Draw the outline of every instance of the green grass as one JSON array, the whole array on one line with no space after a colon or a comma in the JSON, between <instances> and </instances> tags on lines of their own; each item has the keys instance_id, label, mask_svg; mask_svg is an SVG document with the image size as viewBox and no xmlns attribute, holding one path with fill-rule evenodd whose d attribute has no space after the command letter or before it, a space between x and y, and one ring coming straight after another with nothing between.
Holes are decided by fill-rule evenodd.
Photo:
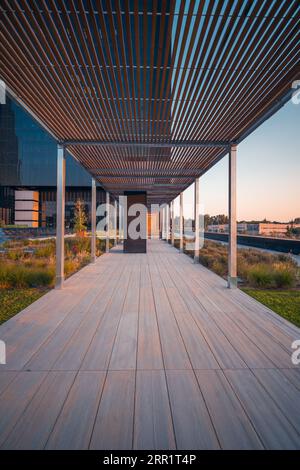
<instances>
[{"instance_id":1,"label":"green grass","mask_svg":"<svg viewBox=\"0 0 300 470\"><path fill-rule=\"evenodd\" d=\"M0 312L0 324L6 321L13 316L29 305L47 292L48 291L34 288L28 289L0 289L0 303L1 307Z\"/></svg>"},{"instance_id":2,"label":"green grass","mask_svg":"<svg viewBox=\"0 0 300 470\"><path fill-rule=\"evenodd\" d=\"M244 288L242 290L283 317L293 323L300 328L300 290L263 290Z\"/></svg>"}]
</instances>

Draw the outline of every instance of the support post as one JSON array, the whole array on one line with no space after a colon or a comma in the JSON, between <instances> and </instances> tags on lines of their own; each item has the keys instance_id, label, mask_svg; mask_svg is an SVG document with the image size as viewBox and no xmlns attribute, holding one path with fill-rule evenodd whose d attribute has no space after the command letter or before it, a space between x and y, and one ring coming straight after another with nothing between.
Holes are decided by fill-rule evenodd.
<instances>
[{"instance_id":1,"label":"support post","mask_svg":"<svg viewBox=\"0 0 300 470\"><path fill-rule=\"evenodd\" d=\"M200 238L200 232L199 234L200 229L199 216L200 216L199 211L199 187L200 179L199 177L195 179L194 188L194 208L195 230L195 239L194 258L194 262L197 263L199 262Z\"/></svg>"},{"instance_id":2,"label":"support post","mask_svg":"<svg viewBox=\"0 0 300 470\"><path fill-rule=\"evenodd\" d=\"M91 207L91 261L93 264L96 260L96 182L94 178L92 178L92 182Z\"/></svg>"},{"instance_id":3,"label":"support post","mask_svg":"<svg viewBox=\"0 0 300 470\"><path fill-rule=\"evenodd\" d=\"M159 214L158 212L159 216L159 239L162 239L162 211L160 207L159 209Z\"/></svg>"},{"instance_id":4,"label":"support post","mask_svg":"<svg viewBox=\"0 0 300 470\"><path fill-rule=\"evenodd\" d=\"M179 219L180 225L180 252L183 252L183 236L184 228L183 211L183 192L181 192L180 195L180 221Z\"/></svg>"},{"instance_id":5,"label":"support post","mask_svg":"<svg viewBox=\"0 0 300 470\"><path fill-rule=\"evenodd\" d=\"M165 242L166 240L166 205L164 205L162 209L162 237Z\"/></svg>"},{"instance_id":6,"label":"support post","mask_svg":"<svg viewBox=\"0 0 300 470\"><path fill-rule=\"evenodd\" d=\"M114 206L114 246L116 246L118 241L117 232L118 228L117 224L118 220L118 208L117 199L115 199Z\"/></svg>"},{"instance_id":7,"label":"support post","mask_svg":"<svg viewBox=\"0 0 300 470\"><path fill-rule=\"evenodd\" d=\"M60 290L63 286L64 278L64 243L65 209L65 151L64 146L58 145L57 150L57 182L56 221L56 288Z\"/></svg>"},{"instance_id":8,"label":"support post","mask_svg":"<svg viewBox=\"0 0 300 470\"><path fill-rule=\"evenodd\" d=\"M231 145L229 153L229 173L228 171L229 179L229 188L228 192L229 198L229 229L228 252L228 288L237 287L237 235L236 212L236 165L237 145Z\"/></svg>"},{"instance_id":9,"label":"support post","mask_svg":"<svg viewBox=\"0 0 300 470\"><path fill-rule=\"evenodd\" d=\"M107 220L106 231L106 253L110 252L109 251L109 247L110 235L109 231L110 219L110 210L109 212L110 198L108 190L106 193L106 216Z\"/></svg>"},{"instance_id":10,"label":"support post","mask_svg":"<svg viewBox=\"0 0 300 470\"><path fill-rule=\"evenodd\" d=\"M170 204L167 204L166 207L166 242L169 243L170 237Z\"/></svg>"},{"instance_id":11,"label":"support post","mask_svg":"<svg viewBox=\"0 0 300 470\"><path fill-rule=\"evenodd\" d=\"M175 220L174 213L174 200L172 200L171 203L171 243L173 247L174 245L174 234L175 230L174 224Z\"/></svg>"}]
</instances>

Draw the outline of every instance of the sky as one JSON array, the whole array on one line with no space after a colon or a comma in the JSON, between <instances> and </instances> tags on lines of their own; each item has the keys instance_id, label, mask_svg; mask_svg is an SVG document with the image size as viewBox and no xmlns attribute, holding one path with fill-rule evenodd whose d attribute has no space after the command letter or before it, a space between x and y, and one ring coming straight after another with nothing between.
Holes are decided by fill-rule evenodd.
<instances>
[{"instance_id":1,"label":"sky","mask_svg":"<svg viewBox=\"0 0 300 470\"><path fill-rule=\"evenodd\" d=\"M237 220L260 220L265 219L286 222L300 216L300 104L294 104L290 100L287 104L249 136L238 146L237 161ZM200 178L200 199L204 212L211 215L228 214L228 156L226 156L210 170ZM189 187L184 194L184 217L188 218L193 216L193 187ZM179 200L175 201L175 211L179 213Z\"/></svg>"}]
</instances>

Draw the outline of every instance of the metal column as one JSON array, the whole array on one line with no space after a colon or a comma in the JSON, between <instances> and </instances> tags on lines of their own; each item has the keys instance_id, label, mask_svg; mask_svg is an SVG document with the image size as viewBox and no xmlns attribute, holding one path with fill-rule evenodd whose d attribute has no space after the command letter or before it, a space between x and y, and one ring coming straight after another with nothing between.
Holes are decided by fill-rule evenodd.
<instances>
[{"instance_id":1,"label":"metal column","mask_svg":"<svg viewBox=\"0 0 300 470\"><path fill-rule=\"evenodd\" d=\"M236 145L232 145L229 152L229 182L229 189L228 193L229 199L229 232L228 255L228 288L237 287L237 235L236 212L236 163L237 147Z\"/></svg>"},{"instance_id":2,"label":"metal column","mask_svg":"<svg viewBox=\"0 0 300 470\"><path fill-rule=\"evenodd\" d=\"M109 193L107 190L106 195L106 218L107 222L106 229L106 253L110 252L109 251L109 245L110 237L109 239L110 234L109 231L110 233L109 227L110 229L110 209L109 211L110 199Z\"/></svg>"},{"instance_id":3,"label":"metal column","mask_svg":"<svg viewBox=\"0 0 300 470\"><path fill-rule=\"evenodd\" d=\"M170 204L167 204L166 207L166 242L169 243L170 237Z\"/></svg>"},{"instance_id":4,"label":"metal column","mask_svg":"<svg viewBox=\"0 0 300 470\"><path fill-rule=\"evenodd\" d=\"M199 231L200 229L199 216L200 216L199 211L199 187L200 179L199 177L195 179L194 188L194 207L195 229L195 239L194 258L194 262L199 262L200 239L200 235Z\"/></svg>"},{"instance_id":5,"label":"metal column","mask_svg":"<svg viewBox=\"0 0 300 470\"><path fill-rule=\"evenodd\" d=\"M57 196L56 208L57 206L56 215L56 288L60 289L63 285L64 279L64 243L65 209L65 151L64 146L58 145L57 150Z\"/></svg>"},{"instance_id":6,"label":"metal column","mask_svg":"<svg viewBox=\"0 0 300 470\"><path fill-rule=\"evenodd\" d=\"M175 221L174 212L174 200L172 200L171 203L171 243L174 247L174 219Z\"/></svg>"},{"instance_id":7,"label":"metal column","mask_svg":"<svg viewBox=\"0 0 300 470\"><path fill-rule=\"evenodd\" d=\"M94 178L92 179L91 210L91 261L92 263L96 261L96 182Z\"/></svg>"},{"instance_id":8,"label":"metal column","mask_svg":"<svg viewBox=\"0 0 300 470\"><path fill-rule=\"evenodd\" d=\"M114 246L116 246L118 241L117 231L118 227L117 228L118 216L118 208L117 199L115 199L114 206Z\"/></svg>"},{"instance_id":9,"label":"metal column","mask_svg":"<svg viewBox=\"0 0 300 470\"><path fill-rule=\"evenodd\" d=\"M183 236L184 228L183 211L183 192L181 192L180 195L180 221L179 219L180 225L179 229L180 233L180 252L183 252Z\"/></svg>"}]
</instances>

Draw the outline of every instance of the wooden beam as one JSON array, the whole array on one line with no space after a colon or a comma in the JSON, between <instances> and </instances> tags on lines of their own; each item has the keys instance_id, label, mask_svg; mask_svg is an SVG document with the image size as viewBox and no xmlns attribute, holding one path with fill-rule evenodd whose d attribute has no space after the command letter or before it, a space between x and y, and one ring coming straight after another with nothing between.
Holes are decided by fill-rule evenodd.
<instances>
[{"instance_id":1,"label":"wooden beam","mask_svg":"<svg viewBox=\"0 0 300 470\"><path fill-rule=\"evenodd\" d=\"M150 148L169 148L176 147L180 148L191 147L228 147L231 143L228 141L223 141L213 140L211 141L207 140L192 141L194 140L163 142L149 142L127 141L118 141L84 140L80 140L62 140L62 144L66 146L89 146L112 147L127 147Z\"/></svg>"}]
</instances>

